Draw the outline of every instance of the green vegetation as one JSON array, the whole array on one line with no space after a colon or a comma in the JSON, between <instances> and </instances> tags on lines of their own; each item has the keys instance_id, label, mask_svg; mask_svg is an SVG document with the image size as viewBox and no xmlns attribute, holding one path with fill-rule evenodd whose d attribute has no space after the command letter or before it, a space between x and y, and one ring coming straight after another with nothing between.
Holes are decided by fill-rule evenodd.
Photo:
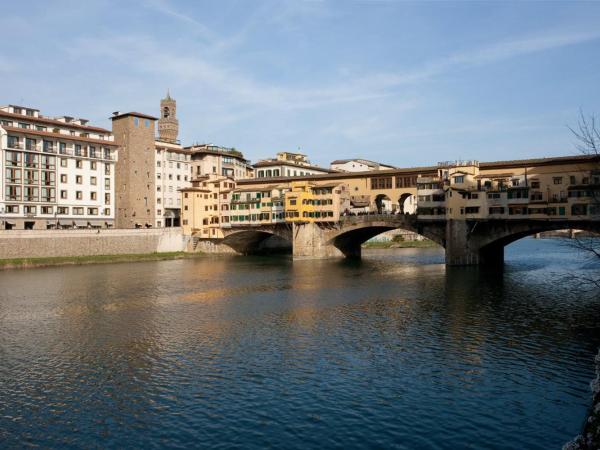
<instances>
[{"instance_id":1,"label":"green vegetation","mask_svg":"<svg viewBox=\"0 0 600 450\"><path fill-rule=\"evenodd\" d=\"M407 241L403 240L402 236L397 235L391 241L375 241L367 242L362 245L363 248L383 249L404 248L431 248L439 245L428 239L421 240Z\"/></svg>"},{"instance_id":2,"label":"green vegetation","mask_svg":"<svg viewBox=\"0 0 600 450\"><path fill-rule=\"evenodd\" d=\"M56 257L28 258L0 259L0 269L25 268L68 265L93 264L127 262L152 261L171 260L176 259L193 258L203 255L200 253L168 252L162 253L134 254L104 255L78 256Z\"/></svg>"}]
</instances>

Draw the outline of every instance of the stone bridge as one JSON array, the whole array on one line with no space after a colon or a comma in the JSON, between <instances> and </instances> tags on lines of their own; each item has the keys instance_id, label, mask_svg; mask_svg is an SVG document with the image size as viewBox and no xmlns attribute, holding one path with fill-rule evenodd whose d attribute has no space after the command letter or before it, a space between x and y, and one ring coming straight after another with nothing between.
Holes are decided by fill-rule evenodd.
<instances>
[{"instance_id":1,"label":"stone bridge","mask_svg":"<svg viewBox=\"0 0 600 450\"><path fill-rule=\"evenodd\" d=\"M242 254L269 252L275 250L291 250L295 259L315 259L337 257L360 257L362 244L371 238L386 231L397 229L412 231L432 240L444 248L446 255L446 265L502 264L504 257L504 246L524 237L546 231L566 229L579 229L600 233L600 220L488 219L460 220L419 220L416 215L372 215L348 216L342 217L338 223L286 223L247 227L235 227L222 229L226 237L218 243L225 245Z\"/></svg>"}]
</instances>

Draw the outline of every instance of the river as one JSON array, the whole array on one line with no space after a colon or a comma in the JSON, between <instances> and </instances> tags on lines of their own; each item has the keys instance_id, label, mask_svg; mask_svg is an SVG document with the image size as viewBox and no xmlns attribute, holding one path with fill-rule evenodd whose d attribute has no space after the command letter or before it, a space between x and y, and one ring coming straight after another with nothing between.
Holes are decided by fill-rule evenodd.
<instances>
[{"instance_id":1,"label":"river","mask_svg":"<svg viewBox=\"0 0 600 450\"><path fill-rule=\"evenodd\" d=\"M557 241L524 239L507 248L504 272L472 268L445 268L441 249L368 250L361 261L293 261L284 257L210 257L186 260L95 265L5 271L0 273L0 444L4 449L28 445L57 448L158 447L263 448L390 448L457 449L463 448L544 449L559 448L579 432L591 399L589 383L594 376L593 358L600 344L600 299L572 274L597 272L600 267Z\"/></svg>"}]
</instances>

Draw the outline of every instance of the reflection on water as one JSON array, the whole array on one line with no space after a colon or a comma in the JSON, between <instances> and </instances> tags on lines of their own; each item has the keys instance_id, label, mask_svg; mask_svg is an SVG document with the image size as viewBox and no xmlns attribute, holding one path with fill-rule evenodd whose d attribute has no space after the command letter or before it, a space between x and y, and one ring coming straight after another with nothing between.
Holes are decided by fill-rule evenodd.
<instances>
[{"instance_id":1,"label":"reflection on water","mask_svg":"<svg viewBox=\"0 0 600 450\"><path fill-rule=\"evenodd\" d=\"M502 273L475 268L445 268L440 249L367 250L363 261L292 261L286 258L233 257L0 272L0 441L7 447L34 445L49 447L166 447L189 446L259 448L267 446L291 448L357 447L442 448L558 448L578 432L589 402L588 382L593 378L592 358L600 342L600 300L580 287L571 274L578 270L598 271L599 267L553 241L522 240L507 249L507 263Z\"/></svg>"}]
</instances>

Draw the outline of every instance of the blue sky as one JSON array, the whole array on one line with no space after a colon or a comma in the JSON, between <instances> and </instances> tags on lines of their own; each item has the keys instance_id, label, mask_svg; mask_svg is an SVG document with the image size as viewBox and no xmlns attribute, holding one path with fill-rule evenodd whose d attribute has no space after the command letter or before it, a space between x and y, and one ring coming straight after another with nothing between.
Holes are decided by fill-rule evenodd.
<instances>
[{"instance_id":1,"label":"blue sky","mask_svg":"<svg viewBox=\"0 0 600 450\"><path fill-rule=\"evenodd\" d=\"M168 88L177 101L182 143L206 142L238 148L254 161L285 150L306 152L313 162L325 165L335 158L364 157L404 167L433 164L442 160L464 158L484 161L575 154L574 141L566 126L576 124L579 109L600 115L600 2L407 2L390 0L334 1L187 1L163 0L126 1L24 1L3 3L0 23L5 38L0 50L1 103L25 104L39 108L44 115L77 115L109 128L111 111L138 111L158 115L158 104Z\"/></svg>"}]
</instances>

